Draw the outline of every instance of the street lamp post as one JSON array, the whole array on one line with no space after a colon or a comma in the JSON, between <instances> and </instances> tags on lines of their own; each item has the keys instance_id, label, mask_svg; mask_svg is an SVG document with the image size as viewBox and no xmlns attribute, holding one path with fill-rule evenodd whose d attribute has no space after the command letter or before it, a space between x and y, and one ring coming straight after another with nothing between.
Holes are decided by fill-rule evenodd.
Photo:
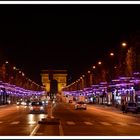
<instances>
[{"instance_id":1,"label":"street lamp post","mask_svg":"<svg viewBox=\"0 0 140 140\"><path fill-rule=\"evenodd\" d=\"M98 61L98 73L97 74L98 82L99 84L102 80L103 75L102 74L103 67L102 66L102 62L100 61Z\"/></svg>"},{"instance_id":2,"label":"street lamp post","mask_svg":"<svg viewBox=\"0 0 140 140\"><path fill-rule=\"evenodd\" d=\"M120 53L117 53L120 55L118 56L119 62L119 66L118 75L120 76L124 76L125 74L126 62L125 61L127 49L125 48L127 48L127 44L124 42L121 44Z\"/></svg>"},{"instance_id":3,"label":"street lamp post","mask_svg":"<svg viewBox=\"0 0 140 140\"><path fill-rule=\"evenodd\" d=\"M107 82L108 80L110 82L115 76L115 69L114 71L115 63L115 56L113 52L112 52L108 55L110 56L109 59L108 72L107 76L108 74L107 78Z\"/></svg>"},{"instance_id":4,"label":"street lamp post","mask_svg":"<svg viewBox=\"0 0 140 140\"><path fill-rule=\"evenodd\" d=\"M92 84L97 84L98 83L98 79L97 66L94 65L92 68L93 68L92 77Z\"/></svg>"},{"instance_id":5,"label":"street lamp post","mask_svg":"<svg viewBox=\"0 0 140 140\"><path fill-rule=\"evenodd\" d=\"M91 71L88 71L87 73L86 84L87 82L86 87L90 87L92 84L92 75Z\"/></svg>"}]
</instances>

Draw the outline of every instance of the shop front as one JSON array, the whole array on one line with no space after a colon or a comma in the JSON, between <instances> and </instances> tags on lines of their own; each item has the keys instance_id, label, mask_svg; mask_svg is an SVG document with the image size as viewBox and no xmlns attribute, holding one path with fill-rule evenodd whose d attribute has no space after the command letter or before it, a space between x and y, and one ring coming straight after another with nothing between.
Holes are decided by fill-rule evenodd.
<instances>
[{"instance_id":1,"label":"shop front","mask_svg":"<svg viewBox=\"0 0 140 140\"><path fill-rule=\"evenodd\" d=\"M140 110L140 90L138 91L136 91L136 94L135 99L138 107Z\"/></svg>"},{"instance_id":2,"label":"shop front","mask_svg":"<svg viewBox=\"0 0 140 140\"><path fill-rule=\"evenodd\" d=\"M4 105L8 103L8 95L5 89L6 88L1 88L0 91L0 105Z\"/></svg>"}]
</instances>

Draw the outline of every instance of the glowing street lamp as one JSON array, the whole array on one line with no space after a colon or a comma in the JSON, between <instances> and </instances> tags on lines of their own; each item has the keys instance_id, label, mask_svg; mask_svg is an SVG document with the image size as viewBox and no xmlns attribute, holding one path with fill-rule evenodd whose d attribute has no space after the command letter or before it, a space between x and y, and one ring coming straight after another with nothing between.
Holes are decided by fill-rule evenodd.
<instances>
[{"instance_id":1,"label":"glowing street lamp","mask_svg":"<svg viewBox=\"0 0 140 140\"><path fill-rule=\"evenodd\" d=\"M126 47L127 45L124 41L122 44L123 47Z\"/></svg>"},{"instance_id":2,"label":"glowing street lamp","mask_svg":"<svg viewBox=\"0 0 140 140\"><path fill-rule=\"evenodd\" d=\"M103 63L100 61L97 63L100 65Z\"/></svg>"},{"instance_id":3,"label":"glowing street lamp","mask_svg":"<svg viewBox=\"0 0 140 140\"><path fill-rule=\"evenodd\" d=\"M13 69L16 70L16 67L14 65Z\"/></svg>"},{"instance_id":4,"label":"glowing street lamp","mask_svg":"<svg viewBox=\"0 0 140 140\"><path fill-rule=\"evenodd\" d=\"M113 54L111 51L110 56L114 56L114 52Z\"/></svg>"},{"instance_id":5,"label":"glowing street lamp","mask_svg":"<svg viewBox=\"0 0 140 140\"><path fill-rule=\"evenodd\" d=\"M93 69L97 68L95 67L97 66L93 66Z\"/></svg>"},{"instance_id":6,"label":"glowing street lamp","mask_svg":"<svg viewBox=\"0 0 140 140\"><path fill-rule=\"evenodd\" d=\"M8 64L8 61L4 62L7 64Z\"/></svg>"}]
</instances>

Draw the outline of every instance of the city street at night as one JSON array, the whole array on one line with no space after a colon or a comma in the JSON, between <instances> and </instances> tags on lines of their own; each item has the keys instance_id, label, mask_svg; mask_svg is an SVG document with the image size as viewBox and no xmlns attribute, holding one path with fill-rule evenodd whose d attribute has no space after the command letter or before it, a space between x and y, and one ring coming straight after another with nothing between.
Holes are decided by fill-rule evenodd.
<instances>
[{"instance_id":1,"label":"city street at night","mask_svg":"<svg viewBox=\"0 0 140 140\"><path fill-rule=\"evenodd\" d=\"M49 138L46 136L55 136L60 138L72 136L80 136L83 138L89 136L94 138L103 136L120 137L140 136L140 17L140 4L132 4L122 3L114 4L110 3L102 4L102 2L90 3L90 1L80 4L78 0L76 4L62 2L55 4L55 2L44 3L45 1L35 3L23 1L24 4L10 4L0 1L0 26L2 27L0 33L0 136L5 138L5 136L13 137L17 136L22 137Z\"/></svg>"},{"instance_id":2,"label":"city street at night","mask_svg":"<svg viewBox=\"0 0 140 140\"><path fill-rule=\"evenodd\" d=\"M25 106L18 106L14 105L3 107L0 108L0 125L1 123L0 132L0 136L139 136L140 134L139 130L140 128L140 114L126 113L123 114L121 110L111 107L107 107L103 105L89 105L87 106L87 110L75 110L74 107L74 102L73 104L65 103L56 103L56 104L53 110L53 116L59 119L60 120L60 124L53 125L47 124L39 124L38 121L39 121L43 118L47 118L47 113L43 114L30 114L29 111L29 107Z\"/></svg>"}]
</instances>

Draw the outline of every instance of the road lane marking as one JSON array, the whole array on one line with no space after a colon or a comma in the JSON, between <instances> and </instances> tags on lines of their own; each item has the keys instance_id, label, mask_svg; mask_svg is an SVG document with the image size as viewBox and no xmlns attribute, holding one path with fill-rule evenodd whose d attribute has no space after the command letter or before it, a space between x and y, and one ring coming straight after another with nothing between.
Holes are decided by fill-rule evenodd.
<instances>
[{"instance_id":1,"label":"road lane marking","mask_svg":"<svg viewBox=\"0 0 140 140\"><path fill-rule=\"evenodd\" d=\"M11 123L9 124L19 124L21 122L18 121L16 121Z\"/></svg>"},{"instance_id":2,"label":"road lane marking","mask_svg":"<svg viewBox=\"0 0 140 140\"><path fill-rule=\"evenodd\" d=\"M87 125L93 125L93 123L89 122L83 122Z\"/></svg>"},{"instance_id":3,"label":"road lane marking","mask_svg":"<svg viewBox=\"0 0 140 140\"><path fill-rule=\"evenodd\" d=\"M40 126L40 124L37 124L36 126L30 134L30 136L35 136L35 135L38 130Z\"/></svg>"},{"instance_id":4,"label":"road lane marking","mask_svg":"<svg viewBox=\"0 0 140 140\"><path fill-rule=\"evenodd\" d=\"M140 126L140 123L132 123L130 124Z\"/></svg>"},{"instance_id":5,"label":"road lane marking","mask_svg":"<svg viewBox=\"0 0 140 140\"><path fill-rule=\"evenodd\" d=\"M70 121L65 122L69 125L75 125L75 122L71 121Z\"/></svg>"},{"instance_id":6,"label":"road lane marking","mask_svg":"<svg viewBox=\"0 0 140 140\"><path fill-rule=\"evenodd\" d=\"M100 122L100 124L107 125L112 125L110 123L106 122Z\"/></svg>"},{"instance_id":7,"label":"road lane marking","mask_svg":"<svg viewBox=\"0 0 140 140\"><path fill-rule=\"evenodd\" d=\"M38 122L34 121L29 121L28 124L32 124L30 125L35 124Z\"/></svg>"},{"instance_id":8,"label":"road lane marking","mask_svg":"<svg viewBox=\"0 0 140 140\"><path fill-rule=\"evenodd\" d=\"M61 122L60 120L59 129L59 134L60 136L64 136L64 133Z\"/></svg>"}]
</instances>

